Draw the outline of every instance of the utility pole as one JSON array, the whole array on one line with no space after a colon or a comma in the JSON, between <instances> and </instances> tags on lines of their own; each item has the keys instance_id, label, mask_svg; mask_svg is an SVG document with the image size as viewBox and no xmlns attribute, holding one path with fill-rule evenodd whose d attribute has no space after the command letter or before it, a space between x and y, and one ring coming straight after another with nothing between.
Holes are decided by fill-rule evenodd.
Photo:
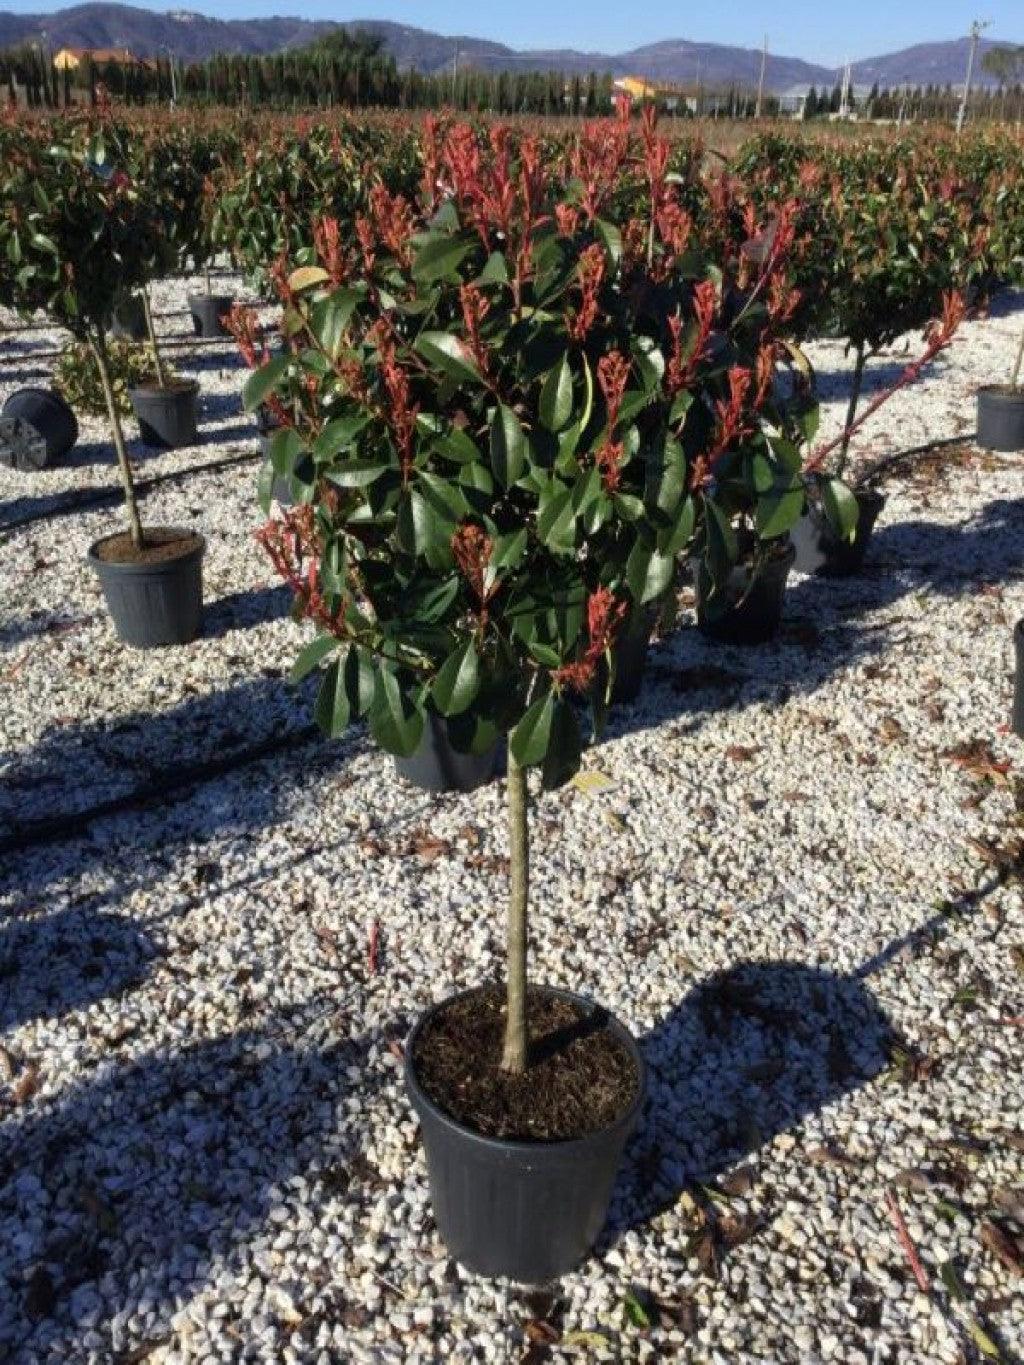
<instances>
[{"instance_id":1,"label":"utility pole","mask_svg":"<svg viewBox=\"0 0 1024 1365\"><path fill-rule=\"evenodd\" d=\"M171 107L174 108L177 103L177 95L176 74L174 54L170 48L166 45L162 45L162 50L167 53L170 71L171 85Z\"/></svg>"},{"instance_id":2,"label":"utility pole","mask_svg":"<svg viewBox=\"0 0 1024 1365\"><path fill-rule=\"evenodd\" d=\"M967 71L963 93L956 124L957 136L961 134L966 120L971 87L979 42L983 31L990 26L989 22L976 21L972 23L970 34L971 42L969 52Z\"/></svg>"},{"instance_id":3,"label":"utility pole","mask_svg":"<svg viewBox=\"0 0 1024 1365\"><path fill-rule=\"evenodd\" d=\"M762 112L768 50L768 35L766 34L764 40L760 69L757 98L754 116L756 122L762 118Z\"/></svg>"}]
</instances>

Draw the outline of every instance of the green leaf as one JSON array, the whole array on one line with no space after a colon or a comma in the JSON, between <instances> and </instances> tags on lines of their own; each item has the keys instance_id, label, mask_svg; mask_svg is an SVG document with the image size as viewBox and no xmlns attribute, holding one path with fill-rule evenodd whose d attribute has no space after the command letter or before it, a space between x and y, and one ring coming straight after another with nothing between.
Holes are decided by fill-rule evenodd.
<instances>
[{"instance_id":1,"label":"green leaf","mask_svg":"<svg viewBox=\"0 0 1024 1365\"><path fill-rule=\"evenodd\" d=\"M527 529L521 530L497 537L494 542L488 569L496 572L503 569L514 570L521 562L527 548L528 538Z\"/></svg>"},{"instance_id":2,"label":"green leaf","mask_svg":"<svg viewBox=\"0 0 1024 1365\"><path fill-rule=\"evenodd\" d=\"M479 661L474 639L470 639L453 651L441 666L432 684L431 696L439 712L446 717L457 715L467 710L474 700L480 688L480 676Z\"/></svg>"},{"instance_id":3,"label":"green leaf","mask_svg":"<svg viewBox=\"0 0 1024 1365\"><path fill-rule=\"evenodd\" d=\"M368 716L372 736L386 751L401 757L409 757L415 752L422 738L425 720L424 712L402 689L395 674L383 668L378 674L375 700Z\"/></svg>"},{"instance_id":4,"label":"green leaf","mask_svg":"<svg viewBox=\"0 0 1024 1365\"><path fill-rule=\"evenodd\" d=\"M653 1320L647 1309L636 1294L631 1289L626 1293L623 1303L623 1311L630 1324L642 1330L650 1329L653 1325Z\"/></svg>"},{"instance_id":5,"label":"green leaf","mask_svg":"<svg viewBox=\"0 0 1024 1365\"><path fill-rule=\"evenodd\" d=\"M572 374L567 355L563 354L559 362L550 370L543 383L539 401L539 412L542 423L552 432L560 432L566 427L572 414L573 396Z\"/></svg>"},{"instance_id":6,"label":"green leaf","mask_svg":"<svg viewBox=\"0 0 1024 1365\"><path fill-rule=\"evenodd\" d=\"M542 784L547 791L559 788L572 778L579 769L582 751L582 739L574 706L566 697L557 699L554 705L547 749L544 756L542 772Z\"/></svg>"},{"instance_id":7,"label":"green leaf","mask_svg":"<svg viewBox=\"0 0 1024 1365\"><path fill-rule=\"evenodd\" d=\"M243 408L247 411L254 411L275 388L287 371L291 359L290 355L281 355L274 358L259 369L252 372L247 378L242 391Z\"/></svg>"},{"instance_id":8,"label":"green leaf","mask_svg":"<svg viewBox=\"0 0 1024 1365\"><path fill-rule=\"evenodd\" d=\"M661 595L671 584L674 573L675 559L673 554L661 552L648 538L649 532L643 529L637 538L626 564L626 581L635 605L641 606Z\"/></svg>"},{"instance_id":9,"label":"green leaf","mask_svg":"<svg viewBox=\"0 0 1024 1365\"><path fill-rule=\"evenodd\" d=\"M390 466L373 459L347 461L337 465L326 472L325 476L328 481L342 488L367 487L387 473Z\"/></svg>"},{"instance_id":10,"label":"green leaf","mask_svg":"<svg viewBox=\"0 0 1024 1365\"><path fill-rule=\"evenodd\" d=\"M526 464L528 446L526 437L518 418L514 412L502 403L494 411L490 425L490 457L491 467L498 482L505 487L515 484L523 474Z\"/></svg>"},{"instance_id":11,"label":"green leaf","mask_svg":"<svg viewBox=\"0 0 1024 1365\"><path fill-rule=\"evenodd\" d=\"M482 377L472 357L463 343L452 334L439 331L429 331L421 334L416 340L414 348L429 364L438 369L459 384L482 384Z\"/></svg>"},{"instance_id":12,"label":"green leaf","mask_svg":"<svg viewBox=\"0 0 1024 1365\"><path fill-rule=\"evenodd\" d=\"M756 513L756 530L761 539L770 539L783 535L795 525L804 511L807 498L802 486L794 490L777 493L771 493L758 498Z\"/></svg>"},{"instance_id":13,"label":"green leaf","mask_svg":"<svg viewBox=\"0 0 1024 1365\"><path fill-rule=\"evenodd\" d=\"M616 225L606 220L596 219L594 225L611 259L613 267L617 267L622 255L622 234Z\"/></svg>"},{"instance_id":14,"label":"green leaf","mask_svg":"<svg viewBox=\"0 0 1024 1365\"><path fill-rule=\"evenodd\" d=\"M365 716L373 704L376 694L376 667L373 658L361 646L352 646L344 662L344 673L345 687L352 713L358 717Z\"/></svg>"},{"instance_id":15,"label":"green leaf","mask_svg":"<svg viewBox=\"0 0 1024 1365\"><path fill-rule=\"evenodd\" d=\"M343 347L345 334L353 312L361 297L355 290L342 288L334 291L328 297L318 301L310 311L309 326L312 333L332 361L337 359Z\"/></svg>"},{"instance_id":16,"label":"green leaf","mask_svg":"<svg viewBox=\"0 0 1024 1365\"><path fill-rule=\"evenodd\" d=\"M335 660L324 672L314 709L315 720L324 734L331 738L336 738L342 734L348 725L350 717L349 703L339 662Z\"/></svg>"},{"instance_id":17,"label":"green leaf","mask_svg":"<svg viewBox=\"0 0 1024 1365\"><path fill-rule=\"evenodd\" d=\"M509 275L507 263L503 254L496 251L491 254L477 279L477 284L505 284L509 282Z\"/></svg>"},{"instance_id":18,"label":"green leaf","mask_svg":"<svg viewBox=\"0 0 1024 1365\"><path fill-rule=\"evenodd\" d=\"M515 760L524 768L540 762L547 751L555 707L555 696L550 692L529 707L509 737L509 746Z\"/></svg>"},{"instance_id":19,"label":"green leaf","mask_svg":"<svg viewBox=\"0 0 1024 1365\"><path fill-rule=\"evenodd\" d=\"M475 232L464 231L456 234L428 234L414 257L411 274L419 284L428 284L453 274L479 239Z\"/></svg>"},{"instance_id":20,"label":"green leaf","mask_svg":"<svg viewBox=\"0 0 1024 1365\"><path fill-rule=\"evenodd\" d=\"M538 538L556 554L571 554L575 548L576 512L573 503L572 488L562 488L551 496L545 499L537 519L536 527Z\"/></svg>"},{"instance_id":21,"label":"green leaf","mask_svg":"<svg viewBox=\"0 0 1024 1365\"><path fill-rule=\"evenodd\" d=\"M827 521L839 538L850 542L854 539L859 518L859 506L853 493L841 480L833 478L825 480L822 486L822 505Z\"/></svg>"},{"instance_id":22,"label":"green leaf","mask_svg":"<svg viewBox=\"0 0 1024 1365\"><path fill-rule=\"evenodd\" d=\"M371 419L369 413L356 413L332 419L323 429L313 445L313 455L318 462L329 459L352 446L356 437L368 424Z\"/></svg>"},{"instance_id":23,"label":"green leaf","mask_svg":"<svg viewBox=\"0 0 1024 1365\"><path fill-rule=\"evenodd\" d=\"M339 644L338 640L330 635L318 635L301 650L289 674L289 682L298 683L315 670L326 657L337 649Z\"/></svg>"}]
</instances>

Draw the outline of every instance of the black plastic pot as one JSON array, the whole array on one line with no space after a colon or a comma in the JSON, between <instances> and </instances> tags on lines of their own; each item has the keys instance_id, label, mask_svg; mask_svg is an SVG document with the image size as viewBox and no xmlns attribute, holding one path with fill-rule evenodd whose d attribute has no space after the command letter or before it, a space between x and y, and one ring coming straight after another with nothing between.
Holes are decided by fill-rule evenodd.
<instances>
[{"instance_id":1,"label":"black plastic pot","mask_svg":"<svg viewBox=\"0 0 1024 1365\"><path fill-rule=\"evenodd\" d=\"M479 755L458 752L452 745L445 719L429 711L422 739L416 751L407 758L395 757L395 767L398 776L413 785L429 792L470 792L490 782L498 771L501 748L498 742Z\"/></svg>"},{"instance_id":2,"label":"black plastic pot","mask_svg":"<svg viewBox=\"0 0 1024 1365\"><path fill-rule=\"evenodd\" d=\"M999 452L1024 452L1024 388L1014 389L1009 387L991 386L979 390L977 412L977 442L983 448Z\"/></svg>"},{"instance_id":3,"label":"black plastic pot","mask_svg":"<svg viewBox=\"0 0 1024 1365\"><path fill-rule=\"evenodd\" d=\"M418 1034L443 1004L428 1010L415 1027L405 1048L405 1081L410 1100L419 1119L427 1163L435 1222L448 1250L466 1269L490 1277L505 1277L524 1284L544 1284L568 1273L589 1254L603 1227L625 1144L637 1122L646 1093L646 1068L633 1038L616 1019L608 1017L610 1029L628 1046L637 1067L638 1095L628 1112L614 1124L581 1139L556 1142L511 1141L482 1136L447 1116L421 1089L412 1063ZM590 1012L597 1008L589 1001L565 991L551 990L549 994L571 1000Z\"/></svg>"},{"instance_id":4,"label":"black plastic pot","mask_svg":"<svg viewBox=\"0 0 1024 1365\"><path fill-rule=\"evenodd\" d=\"M104 541L97 541L88 551L88 561L97 573L118 637L126 644L144 648L188 643L200 633L202 625L202 561L206 541L199 537L199 544L175 558L151 563L119 563L101 559L97 551ZM173 532L170 528L153 528L147 533L152 537L173 534L187 536L194 533L183 531Z\"/></svg>"},{"instance_id":5,"label":"black plastic pot","mask_svg":"<svg viewBox=\"0 0 1024 1365\"><path fill-rule=\"evenodd\" d=\"M1016 659L1015 672L1015 685L1011 725L1014 734L1024 740L1024 618L1017 623L1014 632L1014 639Z\"/></svg>"},{"instance_id":6,"label":"black plastic pot","mask_svg":"<svg viewBox=\"0 0 1024 1365\"><path fill-rule=\"evenodd\" d=\"M631 616L615 643L615 679L612 690L612 702L617 704L632 702L638 697L642 688L651 637L657 618L657 608L648 606Z\"/></svg>"},{"instance_id":7,"label":"black plastic pot","mask_svg":"<svg viewBox=\"0 0 1024 1365\"><path fill-rule=\"evenodd\" d=\"M143 303L140 295L132 294L120 300L113 308L109 329L113 338L120 340L139 342L147 339L147 330Z\"/></svg>"},{"instance_id":8,"label":"black plastic pot","mask_svg":"<svg viewBox=\"0 0 1024 1365\"><path fill-rule=\"evenodd\" d=\"M858 507L858 519L853 542L839 539L818 507L811 506L789 533L796 552L794 567L800 572L830 577L842 577L857 574L862 567L872 533L885 504L885 496L870 487L853 491Z\"/></svg>"},{"instance_id":9,"label":"black plastic pot","mask_svg":"<svg viewBox=\"0 0 1024 1365\"><path fill-rule=\"evenodd\" d=\"M26 422L44 441L46 449L44 465L53 464L71 451L78 438L79 430L74 411L56 391L35 387L24 387L11 394L3 405L2 416Z\"/></svg>"},{"instance_id":10,"label":"black plastic pot","mask_svg":"<svg viewBox=\"0 0 1024 1365\"><path fill-rule=\"evenodd\" d=\"M176 448L198 444L197 415L197 400L200 386L194 381L173 382L164 389L157 385L129 388L129 398L139 423L141 440L147 445Z\"/></svg>"},{"instance_id":11,"label":"black plastic pot","mask_svg":"<svg viewBox=\"0 0 1024 1365\"><path fill-rule=\"evenodd\" d=\"M200 337L209 338L230 334L220 320L223 315L229 313L234 303L234 296L202 293L187 295L187 302L191 312L195 334Z\"/></svg>"},{"instance_id":12,"label":"black plastic pot","mask_svg":"<svg viewBox=\"0 0 1024 1365\"><path fill-rule=\"evenodd\" d=\"M728 582L720 591L725 596L722 604L709 605L706 595L709 589L701 573L696 574L698 627L705 636L721 643L741 645L755 645L767 642L777 635L781 626L786 583L797 553L791 543L784 552L767 560L752 579L752 566L740 565L735 568Z\"/></svg>"}]
</instances>

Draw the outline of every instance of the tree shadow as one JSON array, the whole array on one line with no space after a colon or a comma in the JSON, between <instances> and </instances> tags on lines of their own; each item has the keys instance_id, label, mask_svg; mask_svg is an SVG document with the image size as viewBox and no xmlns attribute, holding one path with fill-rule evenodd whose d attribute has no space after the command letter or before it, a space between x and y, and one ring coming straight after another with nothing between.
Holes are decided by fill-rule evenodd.
<instances>
[{"instance_id":1,"label":"tree shadow","mask_svg":"<svg viewBox=\"0 0 1024 1365\"><path fill-rule=\"evenodd\" d=\"M831 1103L871 1082L887 1068L893 1034L890 1024L861 980L794 961L743 962L701 981L641 1043L650 1079L644 1123L632 1142L620 1179L606 1236L613 1239L673 1204L687 1185L713 1182L717 1176Z\"/></svg>"},{"instance_id":2,"label":"tree shadow","mask_svg":"<svg viewBox=\"0 0 1024 1365\"><path fill-rule=\"evenodd\" d=\"M874 533L862 573L848 579L794 575L786 592L782 630L776 640L754 648L719 644L705 639L697 630L683 626L650 650L644 688L637 702L613 708L605 734L611 738L660 726L675 719L755 704L784 704L790 697L812 695L834 675L880 656L898 639L905 623L891 614L879 621L868 619L919 593L955 597L1024 578L1024 499L999 499L989 502L968 524L947 526L923 520L883 524Z\"/></svg>"},{"instance_id":3,"label":"tree shadow","mask_svg":"<svg viewBox=\"0 0 1024 1365\"><path fill-rule=\"evenodd\" d=\"M24 617L0 626L0 647L11 647L42 636L57 636L74 633L87 627L95 620L95 613L78 616L71 616L66 609L52 610L37 608Z\"/></svg>"},{"instance_id":4,"label":"tree shadow","mask_svg":"<svg viewBox=\"0 0 1024 1365\"><path fill-rule=\"evenodd\" d=\"M221 638L231 632L288 617L294 595L285 584L241 591L227 595L204 606L203 637L209 639Z\"/></svg>"},{"instance_id":5,"label":"tree shadow","mask_svg":"<svg viewBox=\"0 0 1024 1365\"><path fill-rule=\"evenodd\" d=\"M178 844L247 834L274 824L294 791L309 780L326 781L368 745L361 730L332 743L321 739L309 722L317 679L293 687L277 675L257 678L186 700L157 713L141 710L116 719L50 726L30 749L0 751L0 898L7 896L6 914L32 912L50 882L100 873L114 904L154 874L151 860L173 858ZM115 880L107 878L114 847L126 839L132 851ZM80 815L98 810L105 831L93 837Z\"/></svg>"},{"instance_id":6,"label":"tree shadow","mask_svg":"<svg viewBox=\"0 0 1024 1365\"><path fill-rule=\"evenodd\" d=\"M81 906L45 916L0 919L0 1032L14 1029L33 1019L55 1019L72 1010L84 1008L100 1000L125 993L143 982L159 952L150 939L131 919Z\"/></svg>"},{"instance_id":7,"label":"tree shadow","mask_svg":"<svg viewBox=\"0 0 1024 1365\"><path fill-rule=\"evenodd\" d=\"M101 1333L110 1346L109 1360L139 1339L126 1340L125 1316L137 1312L151 1316L153 1329L167 1332L169 1315L223 1272L253 1235L266 1230L271 1209L288 1201L287 1181L297 1178L318 1188L319 1199L360 1198L360 1184L376 1177L361 1153L366 1141L346 1101L349 1067L372 1077L369 1038L357 1035L318 1049L293 1046L283 1040L302 1026L278 1018L279 1028L252 1029L164 1054L158 1052L76 1083L57 1103L25 1119L10 1118L0 1132L0 1220L13 1227L30 1207L32 1218L7 1245L9 1292L15 1306L0 1322L0 1355L5 1342L14 1356L44 1347L80 1359L83 1330Z\"/></svg>"}]
</instances>

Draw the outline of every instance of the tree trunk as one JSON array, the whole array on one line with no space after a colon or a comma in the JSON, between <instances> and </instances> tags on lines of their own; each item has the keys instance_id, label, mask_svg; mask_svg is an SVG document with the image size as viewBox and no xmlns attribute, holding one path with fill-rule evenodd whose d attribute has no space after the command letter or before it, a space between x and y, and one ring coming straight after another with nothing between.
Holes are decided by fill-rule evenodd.
<instances>
[{"instance_id":1,"label":"tree trunk","mask_svg":"<svg viewBox=\"0 0 1024 1365\"><path fill-rule=\"evenodd\" d=\"M1021 339L1017 355L1011 382L1011 387L1015 389L1019 387L1024 369L1024 331L1022 331Z\"/></svg>"},{"instance_id":2,"label":"tree trunk","mask_svg":"<svg viewBox=\"0 0 1024 1365\"><path fill-rule=\"evenodd\" d=\"M508 786L510 853L510 892L507 929L507 1019L501 1069L517 1074L525 1071L527 1062L526 1001L527 967L527 927L529 866L528 843L528 793L526 769L520 766L510 752L508 758Z\"/></svg>"},{"instance_id":3,"label":"tree trunk","mask_svg":"<svg viewBox=\"0 0 1024 1365\"><path fill-rule=\"evenodd\" d=\"M857 347L855 364L852 381L852 388L840 452L840 459L838 471L840 477L846 464L851 436L851 429L854 423L861 392L866 361L865 347L862 341Z\"/></svg>"},{"instance_id":4,"label":"tree trunk","mask_svg":"<svg viewBox=\"0 0 1024 1365\"><path fill-rule=\"evenodd\" d=\"M152 314L151 304L147 288L143 288L141 292L145 321L153 357L157 380L161 389L166 388L166 377L157 342Z\"/></svg>"},{"instance_id":5,"label":"tree trunk","mask_svg":"<svg viewBox=\"0 0 1024 1365\"><path fill-rule=\"evenodd\" d=\"M127 518L132 541L136 548L141 549L145 542L137 504L132 474L124 442L122 427L111 380L105 338L101 325L88 339L99 373L111 427L111 431L125 496Z\"/></svg>"}]
</instances>

